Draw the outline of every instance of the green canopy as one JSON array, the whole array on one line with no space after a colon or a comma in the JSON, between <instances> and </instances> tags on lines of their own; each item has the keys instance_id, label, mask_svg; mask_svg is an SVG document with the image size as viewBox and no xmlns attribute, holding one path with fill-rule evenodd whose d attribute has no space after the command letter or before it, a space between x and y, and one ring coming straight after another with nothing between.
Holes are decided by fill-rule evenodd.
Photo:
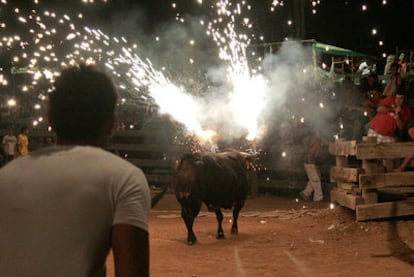
<instances>
[{"instance_id":1,"label":"green canopy","mask_svg":"<svg viewBox=\"0 0 414 277\"><path fill-rule=\"evenodd\" d=\"M366 56L365 54L351 50L335 46L317 42L316 42L312 44L313 50L316 52L320 52L333 55L343 56L358 57L362 57Z\"/></svg>"}]
</instances>

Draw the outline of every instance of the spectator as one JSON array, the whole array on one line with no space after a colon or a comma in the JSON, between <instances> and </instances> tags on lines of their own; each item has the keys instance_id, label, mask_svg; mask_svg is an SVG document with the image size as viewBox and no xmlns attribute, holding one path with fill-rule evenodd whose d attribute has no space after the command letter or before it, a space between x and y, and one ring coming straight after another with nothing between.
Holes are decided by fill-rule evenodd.
<instances>
[{"instance_id":1,"label":"spectator","mask_svg":"<svg viewBox=\"0 0 414 277\"><path fill-rule=\"evenodd\" d=\"M9 127L8 129L8 133L4 136L2 142L4 150L6 162L8 162L14 159L16 155L16 151L17 139L15 135L14 137L13 131L13 127Z\"/></svg>"},{"instance_id":2,"label":"spectator","mask_svg":"<svg viewBox=\"0 0 414 277\"><path fill-rule=\"evenodd\" d=\"M149 246L148 221L150 206L150 197L148 184L142 171L125 160L102 149L109 138L115 125L117 94L114 84L108 76L92 66L81 65L64 69L54 84L54 89L49 97L48 122L56 134L57 144L34 151L7 164L0 172L0 248L3 254L0 263L0 276L105 276L105 260L111 248L114 256L115 270L116 276L149 276Z\"/></svg>"},{"instance_id":3,"label":"spectator","mask_svg":"<svg viewBox=\"0 0 414 277\"><path fill-rule=\"evenodd\" d=\"M400 65L396 62L391 65L390 70L391 70L391 74L390 78L385 87L383 93L383 97L394 95L401 89L402 85L402 79L400 75Z\"/></svg>"},{"instance_id":4,"label":"spectator","mask_svg":"<svg viewBox=\"0 0 414 277\"><path fill-rule=\"evenodd\" d=\"M314 202L318 202L323 200L323 193L321 185L321 177L320 170L318 166L322 159L323 155L323 148L327 146L329 143L326 139L322 137L318 131L311 131L309 135L304 138L303 143L306 149L304 160L304 167L308 180L306 187L299 194L304 200L309 201L312 195Z\"/></svg>"},{"instance_id":5,"label":"spectator","mask_svg":"<svg viewBox=\"0 0 414 277\"><path fill-rule=\"evenodd\" d=\"M362 104L364 111L365 111L368 118L371 119L376 115L377 111L377 109L381 100L381 92L375 89L374 89L370 91L367 99L363 100Z\"/></svg>"},{"instance_id":6,"label":"spectator","mask_svg":"<svg viewBox=\"0 0 414 277\"><path fill-rule=\"evenodd\" d=\"M407 63L405 59L405 54L403 53L401 53L398 60L398 64L400 65L400 74L402 74L406 73L407 65Z\"/></svg>"},{"instance_id":7,"label":"spectator","mask_svg":"<svg viewBox=\"0 0 414 277\"><path fill-rule=\"evenodd\" d=\"M395 55L388 55L387 57L386 64L384 68L384 74L382 75L386 75L391 74L391 66L395 61Z\"/></svg>"},{"instance_id":8,"label":"spectator","mask_svg":"<svg viewBox=\"0 0 414 277\"><path fill-rule=\"evenodd\" d=\"M367 58L364 58L358 67L357 73L361 74L361 78L364 78L368 76L368 75L376 72L376 65L372 63L371 59Z\"/></svg>"},{"instance_id":9,"label":"spectator","mask_svg":"<svg viewBox=\"0 0 414 277\"><path fill-rule=\"evenodd\" d=\"M29 144L29 140L28 136L29 132L29 128L25 126L21 128L21 131L17 139L17 149L18 155L27 155L29 152L28 146Z\"/></svg>"},{"instance_id":10,"label":"spectator","mask_svg":"<svg viewBox=\"0 0 414 277\"><path fill-rule=\"evenodd\" d=\"M369 123L369 128L367 134L369 136L377 137L377 141L381 143L393 142L397 140L398 132L404 129L411 118L411 110L409 106L404 104L404 100L405 96L402 92L398 92L398 94L394 96L389 96L384 99L380 102L377 111L377 113L374 117ZM393 160L385 160L385 166L387 171L391 171L393 167Z\"/></svg>"},{"instance_id":11,"label":"spectator","mask_svg":"<svg viewBox=\"0 0 414 277\"><path fill-rule=\"evenodd\" d=\"M363 98L368 99L372 91L378 91L382 92L382 89L380 83L379 85L378 76L375 74L369 74L360 84L361 93Z\"/></svg>"}]
</instances>

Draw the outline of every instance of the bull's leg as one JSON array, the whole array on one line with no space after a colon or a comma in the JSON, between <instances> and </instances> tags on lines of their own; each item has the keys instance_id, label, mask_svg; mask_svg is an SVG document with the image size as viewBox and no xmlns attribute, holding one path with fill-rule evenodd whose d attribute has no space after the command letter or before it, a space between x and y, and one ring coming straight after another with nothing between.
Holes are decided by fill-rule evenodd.
<instances>
[{"instance_id":1,"label":"bull's leg","mask_svg":"<svg viewBox=\"0 0 414 277\"><path fill-rule=\"evenodd\" d=\"M184 198L179 201L181 205L181 215L185 223L187 230L188 235L187 236L187 243L190 245L194 245L192 244L196 243L197 239L194 232L193 231L193 225L195 218L198 214L201 208L201 203L203 202L194 199L188 198Z\"/></svg>"},{"instance_id":2,"label":"bull's leg","mask_svg":"<svg viewBox=\"0 0 414 277\"><path fill-rule=\"evenodd\" d=\"M239 201L241 202L236 202L233 208L233 223L231 229L231 233L233 234L237 234L238 232L238 220L239 214L244 205L244 201Z\"/></svg>"},{"instance_id":3,"label":"bull's leg","mask_svg":"<svg viewBox=\"0 0 414 277\"><path fill-rule=\"evenodd\" d=\"M216 217L218 224L217 234L216 238L219 239L223 239L225 238L224 233L222 227L223 215L220 208L219 208L215 210Z\"/></svg>"}]
</instances>

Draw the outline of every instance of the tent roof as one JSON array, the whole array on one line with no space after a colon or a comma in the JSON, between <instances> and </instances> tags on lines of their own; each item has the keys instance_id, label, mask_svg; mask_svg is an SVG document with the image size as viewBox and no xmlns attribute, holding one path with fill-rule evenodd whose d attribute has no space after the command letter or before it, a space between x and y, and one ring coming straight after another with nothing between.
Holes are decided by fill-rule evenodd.
<instances>
[{"instance_id":1,"label":"tent roof","mask_svg":"<svg viewBox=\"0 0 414 277\"><path fill-rule=\"evenodd\" d=\"M312 46L314 51L318 52L322 52L327 54L345 56L358 57L362 57L366 56L365 54L351 50L335 46L317 42L315 42Z\"/></svg>"}]
</instances>

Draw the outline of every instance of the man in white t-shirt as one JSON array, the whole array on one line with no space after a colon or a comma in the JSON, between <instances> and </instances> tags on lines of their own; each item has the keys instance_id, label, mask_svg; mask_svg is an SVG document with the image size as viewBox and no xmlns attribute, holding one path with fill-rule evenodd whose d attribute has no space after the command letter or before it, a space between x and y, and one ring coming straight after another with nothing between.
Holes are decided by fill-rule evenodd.
<instances>
[{"instance_id":1,"label":"man in white t-shirt","mask_svg":"<svg viewBox=\"0 0 414 277\"><path fill-rule=\"evenodd\" d=\"M13 128L11 127L8 128L8 133L5 135L4 136L2 142L5 154L6 154L6 159L7 161L11 161L15 157L16 151L17 138L13 133Z\"/></svg>"},{"instance_id":2,"label":"man in white t-shirt","mask_svg":"<svg viewBox=\"0 0 414 277\"><path fill-rule=\"evenodd\" d=\"M105 276L105 260L111 248L113 252L116 276L149 276L149 245L148 222L150 207L150 194L146 178L141 170L128 162L102 149L111 134L115 121L115 109L117 98L115 86L108 76L92 66L80 65L65 69L54 83L54 90L49 97L48 121L56 134L57 145L34 151L9 163L0 170L0 248L2 253L0 260L0 276Z\"/></svg>"}]
</instances>

